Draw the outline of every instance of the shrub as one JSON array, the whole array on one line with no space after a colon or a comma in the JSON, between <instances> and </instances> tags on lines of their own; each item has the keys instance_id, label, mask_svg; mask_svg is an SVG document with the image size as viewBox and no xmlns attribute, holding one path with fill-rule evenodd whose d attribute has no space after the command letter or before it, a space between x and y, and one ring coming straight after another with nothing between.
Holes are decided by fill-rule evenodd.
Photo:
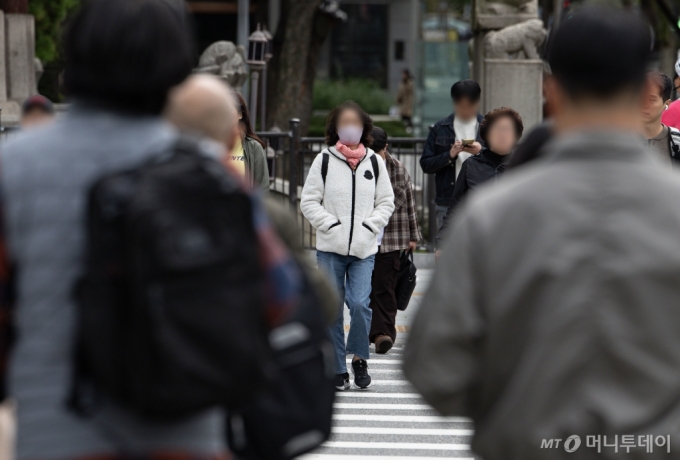
<instances>
[{"instance_id":1,"label":"shrub","mask_svg":"<svg viewBox=\"0 0 680 460\"><path fill-rule=\"evenodd\" d=\"M378 83L372 80L364 79L348 79L344 80L317 80L315 83L313 97L313 110L330 110L347 100L353 100L362 106L363 109L370 114L388 114L392 101L387 91L381 88Z\"/></svg>"}]
</instances>

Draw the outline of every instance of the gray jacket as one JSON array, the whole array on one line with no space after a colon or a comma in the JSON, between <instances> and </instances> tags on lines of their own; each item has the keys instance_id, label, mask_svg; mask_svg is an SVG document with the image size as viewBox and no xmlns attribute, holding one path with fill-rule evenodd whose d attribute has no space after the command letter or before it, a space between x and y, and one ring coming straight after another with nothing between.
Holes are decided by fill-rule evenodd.
<instances>
[{"instance_id":1,"label":"gray jacket","mask_svg":"<svg viewBox=\"0 0 680 460\"><path fill-rule=\"evenodd\" d=\"M269 191L269 173L266 153L261 144L254 139L247 136L243 141L244 156L247 170L250 176L252 186L257 187L264 191Z\"/></svg>"},{"instance_id":2,"label":"gray jacket","mask_svg":"<svg viewBox=\"0 0 680 460\"><path fill-rule=\"evenodd\" d=\"M75 107L54 125L22 134L3 148L0 166L9 255L18 267L16 318L18 340L11 354L9 374L10 394L18 403L18 459L60 459L123 453L134 455L157 451L181 451L200 454L220 452L224 448L222 432L222 412L215 410L180 423L154 424L145 422L110 402L93 419L82 419L67 411L65 403L71 381L75 318L73 287L82 269L83 261L86 195L93 182L105 173L130 167L146 160L176 139L176 133L158 118L124 117L89 109Z\"/></svg>"},{"instance_id":3,"label":"gray jacket","mask_svg":"<svg viewBox=\"0 0 680 460\"><path fill-rule=\"evenodd\" d=\"M508 175L496 185L479 191L460 210L429 290L416 317L405 351L405 373L425 399L443 414L471 416L477 426L471 448L486 460L641 458L680 458L680 200L680 177L643 149L635 135L608 132L576 134L547 145L545 158ZM645 435L671 436L671 455L659 446L651 454L641 447L615 454L613 447L602 447L602 453L586 445L588 435L620 436ZM564 439L579 434L582 444L578 451L568 454L563 447L541 450L542 439Z\"/></svg>"}]
</instances>

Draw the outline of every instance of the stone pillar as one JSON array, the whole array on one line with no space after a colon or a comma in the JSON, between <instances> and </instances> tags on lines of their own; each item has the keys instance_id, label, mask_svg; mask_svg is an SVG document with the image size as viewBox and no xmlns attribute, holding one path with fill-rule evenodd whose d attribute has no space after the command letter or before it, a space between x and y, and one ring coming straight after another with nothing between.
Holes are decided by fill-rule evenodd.
<instances>
[{"instance_id":1,"label":"stone pillar","mask_svg":"<svg viewBox=\"0 0 680 460\"><path fill-rule=\"evenodd\" d=\"M5 19L5 32L7 72L7 88L8 98L20 102L31 96L36 87L35 60L35 32L34 19L32 15L18 14L6 14Z\"/></svg>"},{"instance_id":2,"label":"stone pillar","mask_svg":"<svg viewBox=\"0 0 680 460\"><path fill-rule=\"evenodd\" d=\"M507 106L516 110L522 117L524 125L526 131L541 122L543 118L543 97L542 92L543 64L541 60L529 59L486 59L484 69L484 110L488 111L503 106Z\"/></svg>"},{"instance_id":3,"label":"stone pillar","mask_svg":"<svg viewBox=\"0 0 680 460\"><path fill-rule=\"evenodd\" d=\"M20 104L26 99L34 94L36 89L35 36L34 16L26 14L4 13L0 10L0 96L1 122L3 126L10 126L18 124L20 119Z\"/></svg>"},{"instance_id":4,"label":"stone pillar","mask_svg":"<svg viewBox=\"0 0 680 460\"><path fill-rule=\"evenodd\" d=\"M8 61L5 59L0 59L0 103L7 101L8 97L7 86L8 80L6 62ZM4 12L0 9L0 56L6 56L6 39L5 16Z\"/></svg>"}]
</instances>

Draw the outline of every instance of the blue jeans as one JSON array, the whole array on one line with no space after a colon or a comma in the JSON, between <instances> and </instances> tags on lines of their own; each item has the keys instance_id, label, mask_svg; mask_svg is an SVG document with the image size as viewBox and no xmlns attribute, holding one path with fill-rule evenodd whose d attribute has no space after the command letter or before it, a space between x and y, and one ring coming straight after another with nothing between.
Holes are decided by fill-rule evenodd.
<instances>
[{"instance_id":1,"label":"blue jeans","mask_svg":"<svg viewBox=\"0 0 680 460\"><path fill-rule=\"evenodd\" d=\"M345 256L333 253L317 251L317 261L319 268L325 271L331 278L335 284L341 300L340 312L336 321L331 327L330 333L336 355L336 373L341 374L347 372L346 355L355 355L364 359L369 359L369 337L372 315L372 311L369 306L370 302L371 282L375 256L373 255L365 259L360 259L353 256ZM349 307L351 319L350 324L350 330L345 345L344 320L344 305L345 301Z\"/></svg>"}]
</instances>

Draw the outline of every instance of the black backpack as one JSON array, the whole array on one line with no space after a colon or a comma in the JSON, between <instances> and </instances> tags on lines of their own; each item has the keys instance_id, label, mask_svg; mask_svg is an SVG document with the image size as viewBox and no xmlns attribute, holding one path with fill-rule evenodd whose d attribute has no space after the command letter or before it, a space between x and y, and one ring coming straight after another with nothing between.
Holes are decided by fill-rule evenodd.
<instances>
[{"instance_id":1,"label":"black backpack","mask_svg":"<svg viewBox=\"0 0 680 460\"><path fill-rule=\"evenodd\" d=\"M312 450L327 440L330 436L335 389L333 381L335 372L333 347L328 337L327 328L317 295L312 286L307 282L299 305L293 317L270 334L272 345L275 351L275 360L278 366L277 383L272 385L251 404L241 410L230 412L227 425L227 434L230 448L240 459L257 460L289 460Z\"/></svg>"},{"instance_id":2,"label":"black backpack","mask_svg":"<svg viewBox=\"0 0 680 460\"><path fill-rule=\"evenodd\" d=\"M97 181L91 189L87 213L87 241L84 273L76 288L78 311L76 361L70 406L82 415L90 414L101 395L109 396L141 417L162 421L183 418L215 406L238 407L264 387L274 371L265 318L264 274L258 261L258 245L250 199L217 161L204 155L197 143L183 138L173 149L140 167L108 175Z\"/></svg>"}]
</instances>

